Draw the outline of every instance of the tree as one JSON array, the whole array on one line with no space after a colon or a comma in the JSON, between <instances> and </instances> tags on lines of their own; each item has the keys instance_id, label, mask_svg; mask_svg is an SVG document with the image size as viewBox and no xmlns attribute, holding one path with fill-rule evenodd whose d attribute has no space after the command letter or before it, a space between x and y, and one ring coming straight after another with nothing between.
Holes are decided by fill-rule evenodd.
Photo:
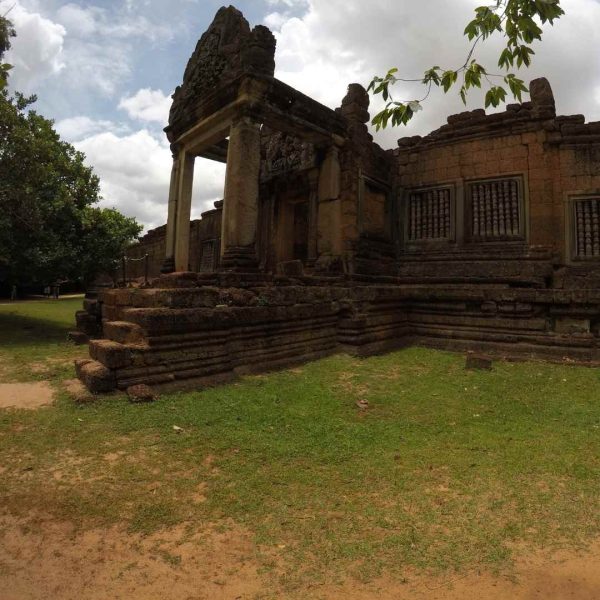
<instances>
[{"instance_id":1,"label":"tree","mask_svg":"<svg viewBox=\"0 0 600 600\"><path fill-rule=\"evenodd\" d=\"M99 200L99 180L90 168L84 165L84 155L69 144L61 140L50 121L28 108L36 100L35 96L27 98L18 92L11 96L6 89L9 65L2 63L3 56L10 47L10 39L15 36L15 31L6 16L0 16L0 259L4 278L13 283L28 282L48 283L61 279L91 281L99 272L113 272L125 249L139 234L142 228L134 219L125 217L114 209L104 209L94 206Z\"/></svg>"},{"instance_id":2,"label":"tree","mask_svg":"<svg viewBox=\"0 0 600 600\"><path fill-rule=\"evenodd\" d=\"M127 245L140 234L141 228L134 219L125 217L115 210L94 207L99 200L99 181L90 168L84 165L84 155L60 138L53 128L53 123L28 108L33 100L16 93L13 99L5 89L0 94L0 256L4 257L9 281L45 283L58 279L81 279L88 282L99 272L113 270Z\"/></svg>"},{"instance_id":3,"label":"tree","mask_svg":"<svg viewBox=\"0 0 600 600\"><path fill-rule=\"evenodd\" d=\"M564 13L559 0L493 0L492 6L480 6L475 9L475 18L467 24L464 33L473 44L463 64L456 68L442 68L436 65L426 70L423 76L417 79L404 79L397 76L399 68L391 68L384 77L377 76L371 81L368 90L381 95L387 106L371 120L378 130L390 124L394 126L406 125L422 107L422 103L428 98L433 87L441 87L446 93L457 84L461 83L459 94L465 104L469 89L475 87L480 88L484 80L489 87L485 99L485 107L491 106L496 107L506 99L507 89L516 100L522 101L522 93L528 91L523 81L509 70L514 67L528 67L535 53L530 44L542 40L543 26L547 24L553 25ZM475 55L478 44L496 34L503 34L506 42L498 60L498 67L506 72L499 74L493 73L478 62ZM419 100L397 101L391 96L390 87L402 81L421 82L425 88L425 96Z\"/></svg>"},{"instance_id":4,"label":"tree","mask_svg":"<svg viewBox=\"0 0 600 600\"><path fill-rule=\"evenodd\" d=\"M7 85L8 73L12 67L10 64L1 62L6 51L10 50L10 39L16 35L16 33L10 21L5 17L7 16L0 15L0 90L4 89Z\"/></svg>"},{"instance_id":5,"label":"tree","mask_svg":"<svg viewBox=\"0 0 600 600\"><path fill-rule=\"evenodd\" d=\"M113 270L124 250L142 229L133 219L124 217L117 210L94 207L99 199L99 181L91 169L83 164L84 156L59 138L52 126L52 122L31 111L25 112L30 101L18 94L12 100L4 90L0 96L0 256L4 257L8 279L14 282L47 282L59 279L79 279L90 281L99 272Z\"/></svg>"}]
</instances>

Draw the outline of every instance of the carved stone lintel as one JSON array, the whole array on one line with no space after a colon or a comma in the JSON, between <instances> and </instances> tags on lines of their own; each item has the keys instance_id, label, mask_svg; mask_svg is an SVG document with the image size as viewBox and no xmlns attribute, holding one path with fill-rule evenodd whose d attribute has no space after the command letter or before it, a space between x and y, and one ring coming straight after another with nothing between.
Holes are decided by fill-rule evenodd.
<instances>
[{"instance_id":1,"label":"carved stone lintel","mask_svg":"<svg viewBox=\"0 0 600 600\"><path fill-rule=\"evenodd\" d=\"M289 172L307 170L313 168L316 164L316 152L313 144L304 142L298 137L281 132L276 132L269 136L263 141L264 147L264 159L261 166L261 180L265 181L272 178Z\"/></svg>"}]
</instances>

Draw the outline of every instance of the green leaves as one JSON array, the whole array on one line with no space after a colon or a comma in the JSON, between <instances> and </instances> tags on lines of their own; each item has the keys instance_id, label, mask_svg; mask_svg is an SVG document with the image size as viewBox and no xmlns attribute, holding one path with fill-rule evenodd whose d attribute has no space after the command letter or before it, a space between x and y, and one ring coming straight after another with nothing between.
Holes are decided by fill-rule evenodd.
<instances>
[{"instance_id":1,"label":"green leaves","mask_svg":"<svg viewBox=\"0 0 600 600\"><path fill-rule=\"evenodd\" d=\"M506 100L507 88L494 82L500 79L504 82L515 99L522 102L522 94L528 90L523 81L511 73L505 75L489 73L473 56L479 42L485 40L495 33L502 33L505 37L505 45L500 54L497 66L507 71L511 68L529 67L535 53L531 44L542 39L543 24L552 24L564 14L559 0L497 0L490 6L479 6L475 8L475 17L465 26L464 34L473 44L463 65L455 69L443 69L439 66L435 66L425 71L421 83L427 86L429 91L432 86L441 87L446 94L458 81L462 74L462 83L458 93L465 105L469 89L481 87L485 81L490 85L485 97L485 106L497 107ZM369 86L374 95L380 94L387 105L373 120L376 129L384 128L388 125L407 124L416 112L422 108L421 103L395 102L391 96L390 87L401 81L406 81L395 76L399 69L390 69L384 77L375 77Z\"/></svg>"},{"instance_id":2,"label":"green leaves","mask_svg":"<svg viewBox=\"0 0 600 600\"><path fill-rule=\"evenodd\" d=\"M504 102L506 98L506 90L502 87L498 86L494 86L486 93L485 102L485 108L488 108L491 104L491 106L496 107L500 104Z\"/></svg>"},{"instance_id":3,"label":"green leaves","mask_svg":"<svg viewBox=\"0 0 600 600\"><path fill-rule=\"evenodd\" d=\"M376 131L387 128L388 122L393 126L406 125L412 118L415 113L422 109L421 104L417 101L411 101L405 104L398 102L388 103L385 109L379 112L372 120L372 124L375 125Z\"/></svg>"},{"instance_id":4,"label":"green leaves","mask_svg":"<svg viewBox=\"0 0 600 600\"><path fill-rule=\"evenodd\" d=\"M467 91L471 87L481 87L481 76L486 74L485 69L480 65L474 61L469 65L464 72L464 87Z\"/></svg>"},{"instance_id":5,"label":"green leaves","mask_svg":"<svg viewBox=\"0 0 600 600\"><path fill-rule=\"evenodd\" d=\"M391 68L387 73L384 78L374 77L368 87L367 91L373 90L373 94L381 94L384 100L386 101L390 98L389 87L390 84L393 84L397 81L394 75L399 70L396 68Z\"/></svg>"},{"instance_id":6,"label":"green leaves","mask_svg":"<svg viewBox=\"0 0 600 600\"><path fill-rule=\"evenodd\" d=\"M464 33L468 38L471 41L476 38L480 38L484 40L496 31L502 31L502 19L495 11L495 9L487 6L481 6L475 9L476 17L465 28Z\"/></svg>"},{"instance_id":7,"label":"green leaves","mask_svg":"<svg viewBox=\"0 0 600 600\"><path fill-rule=\"evenodd\" d=\"M9 63L0 64L0 91L5 88L8 82L8 73L13 67Z\"/></svg>"},{"instance_id":8,"label":"green leaves","mask_svg":"<svg viewBox=\"0 0 600 600\"><path fill-rule=\"evenodd\" d=\"M16 35L15 31L10 21L4 17L0 16L0 61L8 49L10 49L10 38ZM0 91L6 87L8 80L8 73L13 67L7 63L0 63Z\"/></svg>"},{"instance_id":9,"label":"green leaves","mask_svg":"<svg viewBox=\"0 0 600 600\"><path fill-rule=\"evenodd\" d=\"M58 279L89 279L100 270L109 269L126 244L135 238L141 229L134 220L127 219L115 211L108 212L95 206L99 199L99 182L91 168L85 166L83 154L61 140L50 121L30 110L30 104L34 99L17 94L12 99L5 89L0 95L0 252L9 265L7 274L11 281L30 282L34 281L45 282Z\"/></svg>"},{"instance_id":10,"label":"green leaves","mask_svg":"<svg viewBox=\"0 0 600 600\"><path fill-rule=\"evenodd\" d=\"M522 93L529 91L522 80L518 78L513 74L509 74L503 79L508 85L513 96L521 102L522 102Z\"/></svg>"},{"instance_id":11,"label":"green leaves","mask_svg":"<svg viewBox=\"0 0 600 600\"><path fill-rule=\"evenodd\" d=\"M441 82L441 78L438 72L442 70L439 66L435 66L425 72L424 77L422 81L423 84L433 84L439 86Z\"/></svg>"},{"instance_id":12,"label":"green leaves","mask_svg":"<svg viewBox=\"0 0 600 600\"><path fill-rule=\"evenodd\" d=\"M445 93L447 93L452 86L457 80L458 76L458 71L449 70L444 72L441 81L442 86Z\"/></svg>"}]
</instances>

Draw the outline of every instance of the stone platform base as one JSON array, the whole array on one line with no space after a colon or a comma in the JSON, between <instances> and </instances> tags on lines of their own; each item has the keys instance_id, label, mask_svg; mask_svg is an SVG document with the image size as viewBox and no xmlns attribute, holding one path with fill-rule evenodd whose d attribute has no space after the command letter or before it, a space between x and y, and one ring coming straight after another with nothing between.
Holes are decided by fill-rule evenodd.
<instances>
[{"instance_id":1,"label":"stone platform base","mask_svg":"<svg viewBox=\"0 0 600 600\"><path fill-rule=\"evenodd\" d=\"M166 389L194 387L223 382L243 373L265 371L319 358L339 351L364 356L416 344L452 350L478 350L500 356L572 361L587 364L600 363L600 290L562 290L531 288L513 288L508 285L439 285L363 284L346 280L266 282L253 275L238 281L238 287L206 286L206 277L188 273L162 276L151 289L112 289L101 294L102 338L90 341L90 360L77 364L78 375L91 391L102 392L144 384Z\"/></svg>"}]
</instances>

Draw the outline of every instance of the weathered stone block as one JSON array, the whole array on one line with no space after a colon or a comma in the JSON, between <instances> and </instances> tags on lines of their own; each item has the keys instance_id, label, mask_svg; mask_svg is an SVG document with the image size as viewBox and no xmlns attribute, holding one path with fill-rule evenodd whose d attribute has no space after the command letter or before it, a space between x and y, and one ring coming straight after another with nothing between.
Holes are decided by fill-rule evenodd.
<instances>
[{"instance_id":1,"label":"weathered stone block","mask_svg":"<svg viewBox=\"0 0 600 600\"><path fill-rule=\"evenodd\" d=\"M198 287L198 274L194 272L189 272L176 272L162 275L155 281L154 286L157 288L177 288Z\"/></svg>"},{"instance_id":2,"label":"weathered stone block","mask_svg":"<svg viewBox=\"0 0 600 600\"><path fill-rule=\"evenodd\" d=\"M299 278L303 277L303 265L302 261L298 260L294 260L292 261L280 262L277 266L278 273L280 276L292 278Z\"/></svg>"},{"instance_id":3,"label":"weathered stone block","mask_svg":"<svg viewBox=\"0 0 600 600\"><path fill-rule=\"evenodd\" d=\"M105 393L113 391L116 386L116 381L114 372L109 369L102 364L96 361L87 361L78 368L80 378L89 390L93 393Z\"/></svg>"},{"instance_id":4,"label":"weathered stone block","mask_svg":"<svg viewBox=\"0 0 600 600\"><path fill-rule=\"evenodd\" d=\"M133 385L128 387L126 391L130 401L134 403L152 402L156 399L156 395L150 386L143 384L139 384L137 385Z\"/></svg>"},{"instance_id":5,"label":"weathered stone block","mask_svg":"<svg viewBox=\"0 0 600 600\"><path fill-rule=\"evenodd\" d=\"M581 319L564 317L556 319L554 329L556 333L563 334L569 334L590 333L590 319Z\"/></svg>"},{"instance_id":6,"label":"weathered stone block","mask_svg":"<svg viewBox=\"0 0 600 600\"><path fill-rule=\"evenodd\" d=\"M89 336L81 331L70 331L67 335L67 339L72 342L76 345L83 345L89 343Z\"/></svg>"},{"instance_id":7,"label":"weathered stone block","mask_svg":"<svg viewBox=\"0 0 600 600\"><path fill-rule=\"evenodd\" d=\"M93 340L90 344L90 356L107 367L112 369L125 367L131 364L131 356L129 348L120 343L105 339L100 340Z\"/></svg>"},{"instance_id":8,"label":"weathered stone block","mask_svg":"<svg viewBox=\"0 0 600 600\"><path fill-rule=\"evenodd\" d=\"M122 344L138 344L144 342L145 338L145 334L143 330L140 326L130 322L118 321L106 321L103 326L103 331L106 338L115 342Z\"/></svg>"},{"instance_id":9,"label":"weathered stone block","mask_svg":"<svg viewBox=\"0 0 600 600\"><path fill-rule=\"evenodd\" d=\"M74 362L75 371L78 378L81 379L82 377L82 370L85 365L91 362L93 362L92 360L88 358L89 359L76 359Z\"/></svg>"}]
</instances>

